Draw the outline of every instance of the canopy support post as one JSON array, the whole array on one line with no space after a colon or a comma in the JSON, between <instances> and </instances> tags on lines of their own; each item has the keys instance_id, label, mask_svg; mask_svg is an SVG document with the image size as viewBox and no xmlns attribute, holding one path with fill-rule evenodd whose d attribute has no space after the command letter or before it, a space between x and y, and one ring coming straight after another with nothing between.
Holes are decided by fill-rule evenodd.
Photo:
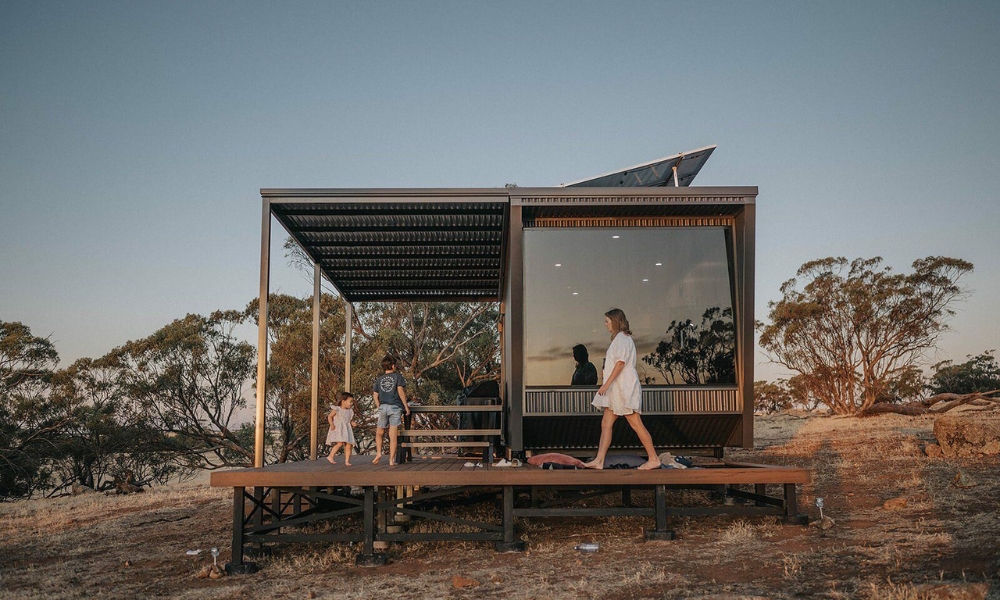
<instances>
[{"instance_id":1,"label":"canopy support post","mask_svg":"<svg viewBox=\"0 0 1000 600\"><path fill-rule=\"evenodd\" d=\"M319 388L319 356L320 334L320 295L321 271L319 263L314 263L312 342L311 389L310 455L310 460L317 460L318 444L318 410Z\"/></svg>"},{"instance_id":2,"label":"canopy support post","mask_svg":"<svg viewBox=\"0 0 1000 600\"><path fill-rule=\"evenodd\" d=\"M258 312L258 352L257 365L254 452L254 466L258 468L263 467L264 459L265 410L268 337L269 260L270 246L270 229L271 219L270 200L266 198L263 201L263 208L261 238L261 253L260 282Z\"/></svg>"},{"instance_id":3,"label":"canopy support post","mask_svg":"<svg viewBox=\"0 0 1000 600\"><path fill-rule=\"evenodd\" d=\"M351 302L345 300L345 375L344 379L345 391L351 393L352 379L351 374L352 352L353 311L353 306Z\"/></svg>"}]
</instances>

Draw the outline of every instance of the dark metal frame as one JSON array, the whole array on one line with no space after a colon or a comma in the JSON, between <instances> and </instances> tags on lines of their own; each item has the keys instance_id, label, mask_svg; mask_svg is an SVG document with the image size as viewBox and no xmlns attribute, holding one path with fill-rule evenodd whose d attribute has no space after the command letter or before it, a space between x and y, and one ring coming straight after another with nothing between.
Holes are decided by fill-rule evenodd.
<instances>
[{"instance_id":1,"label":"dark metal frame","mask_svg":"<svg viewBox=\"0 0 1000 600\"><path fill-rule=\"evenodd\" d=\"M299 487L258 487L250 494L244 487L234 487L232 558L227 568L232 572L246 572L254 567L245 561L247 546L253 544L259 552L264 544L298 542L361 542L357 563L363 565L385 564L385 555L375 551L375 542L442 541L493 541L497 551L521 551L526 545L516 537L515 518L639 516L653 518L653 528L645 531L646 540L674 539L675 534L668 526L668 517L714 515L779 516L788 524L805 524L805 517L799 514L795 484L780 484L782 496L768 496L765 484L754 484L750 492L737 485L699 487L713 492L722 487L725 495L752 503L748 505L697 507L669 507L666 502L666 490L687 487L661 484L648 486L466 486L425 489L415 494L397 498L388 498L386 492L397 488L364 486L362 498L323 489ZM466 526L479 531L426 533L388 532L388 526L397 515ZM496 522L478 521L442 514L432 509L492 500L497 504ZM348 533L287 533L282 530L301 527L330 519L361 516L360 528ZM595 508L566 506L571 503L620 493L621 505ZM635 506L632 500L633 489L653 489L653 506ZM539 492L543 489L572 492L553 501L542 501ZM530 493L530 506L516 506L515 499L519 489ZM310 508L295 510L303 504Z\"/></svg>"}]
</instances>

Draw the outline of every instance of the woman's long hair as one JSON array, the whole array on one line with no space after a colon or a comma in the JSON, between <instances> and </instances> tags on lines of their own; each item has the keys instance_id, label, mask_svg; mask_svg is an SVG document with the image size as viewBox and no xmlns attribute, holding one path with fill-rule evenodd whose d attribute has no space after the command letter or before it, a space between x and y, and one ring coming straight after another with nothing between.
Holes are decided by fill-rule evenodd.
<instances>
[{"instance_id":1,"label":"woman's long hair","mask_svg":"<svg viewBox=\"0 0 1000 600\"><path fill-rule=\"evenodd\" d=\"M610 319L614 330L611 335L612 340L619 332L623 332L629 336L633 335L630 329L629 323L625 314L621 309L613 308L604 314Z\"/></svg>"}]
</instances>

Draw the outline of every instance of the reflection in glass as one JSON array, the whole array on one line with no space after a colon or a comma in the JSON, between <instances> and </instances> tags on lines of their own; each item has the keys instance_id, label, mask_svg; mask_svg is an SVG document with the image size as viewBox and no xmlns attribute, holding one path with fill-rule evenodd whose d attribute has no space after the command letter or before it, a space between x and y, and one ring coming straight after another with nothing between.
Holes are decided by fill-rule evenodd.
<instances>
[{"instance_id":1,"label":"reflection in glass","mask_svg":"<svg viewBox=\"0 0 1000 600\"><path fill-rule=\"evenodd\" d=\"M644 384L710 384L735 382L735 336L726 231L723 227L696 228L529 228L524 231L525 281L525 379L528 386L566 386L577 364L567 350L579 344L586 345L595 364L603 357L610 342L602 317L610 307L621 308L629 317L639 360L636 367Z\"/></svg>"}]
</instances>

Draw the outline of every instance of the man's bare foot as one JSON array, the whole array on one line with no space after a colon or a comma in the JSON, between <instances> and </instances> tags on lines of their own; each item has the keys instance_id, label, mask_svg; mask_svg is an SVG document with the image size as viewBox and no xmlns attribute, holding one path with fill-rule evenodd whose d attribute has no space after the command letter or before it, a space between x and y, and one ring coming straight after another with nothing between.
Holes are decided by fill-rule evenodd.
<instances>
[{"instance_id":1,"label":"man's bare foot","mask_svg":"<svg viewBox=\"0 0 1000 600\"><path fill-rule=\"evenodd\" d=\"M658 459L653 459L655 460L650 460L645 463L637 468L639 470L649 470L656 469L660 468L661 464Z\"/></svg>"},{"instance_id":2,"label":"man's bare foot","mask_svg":"<svg viewBox=\"0 0 1000 600\"><path fill-rule=\"evenodd\" d=\"M376 455L372 461L372 464L378 464L380 460L382 455L380 454L376 454Z\"/></svg>"},{"instance_id":3,"label":"man's bare foot","mask_svg":"<svg viewBox=\"0 0 1000 600\"><path fill-rule=\"evenodd\" d=\"M603 461L599 463L596 460L584 463L583 467L590 469L603 470Z\"/></svg>"}]
</instances>

